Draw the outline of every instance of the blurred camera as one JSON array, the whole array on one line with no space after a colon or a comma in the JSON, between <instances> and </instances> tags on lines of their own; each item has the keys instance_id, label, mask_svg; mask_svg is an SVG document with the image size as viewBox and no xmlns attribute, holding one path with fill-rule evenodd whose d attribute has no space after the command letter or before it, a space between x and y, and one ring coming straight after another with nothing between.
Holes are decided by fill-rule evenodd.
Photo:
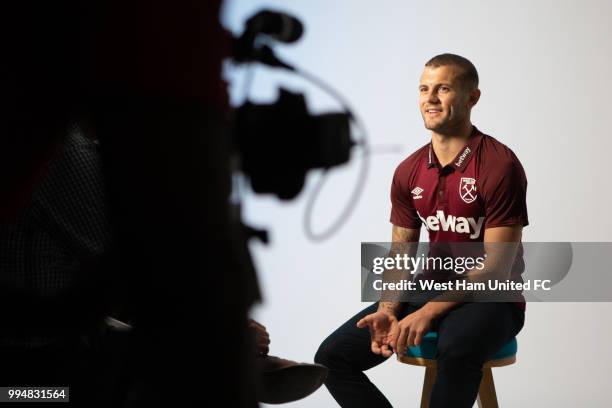
<instances>
[{"instance_id":1,"label":"blurred camera","mask_svg":"<svg viewBox=\"0 0 612 408\"><path fill-rule=\"evenodd\" d=\"M306 174L310 169L326 169L348 162L350 157L350 150L353 145L350 129L351 116L350 112L337 112L314 115L309 113L304 95L280 89L278 100L271 104L257 104L246 102L236 110L234 134L235 147L240 158L240 168L249 177L253 190L258 193L272 193L283 199L291 199L297 196L303 187ZM248 19L243 34L234 41L234 60L239 63L250 62L257 62L294 71L293 67L277 58L270 46L257 41L260 36L268 37L276 41L295 42L303 33L303 25L294 17L281 13L263 10Z\"/></svg>"},{"instance_id":2,"label":"blurred camera","mask_svg":"<svg viewBox=\"0 0 612 408\"><path fill-rule=\"evenodd\" d=\"M275 103L267 105L258 105L247 102L238 108L236 119L236 145L241 157L241 169L249 176L253 190L258 193L273 193L282 199L291 199L298 195L304 184L305 176L308 170L318 168L329 168L347 162L352 144L350 134L350 118L348 113L332 113L312 115L308 112L304 96L280 88L280 95Z\"/></svg>"}]
</instances>

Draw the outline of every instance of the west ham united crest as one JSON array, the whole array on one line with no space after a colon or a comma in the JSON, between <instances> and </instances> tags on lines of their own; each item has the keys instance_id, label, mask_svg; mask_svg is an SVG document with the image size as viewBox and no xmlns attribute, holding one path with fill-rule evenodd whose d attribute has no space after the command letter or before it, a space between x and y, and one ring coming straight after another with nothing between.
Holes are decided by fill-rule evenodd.
<instances>
[{"instance_id":1,"label":"west ham united crest","mask_svg":"<svg viewBox=\"0 0 612 408\"><path fill-rule=\"evenodd\" d=\"M472 178L462 177L460 181L459 192L461 199L468 204L476 200L476 186L475 184L476 180Z\"/></svg>"}]
</instances>

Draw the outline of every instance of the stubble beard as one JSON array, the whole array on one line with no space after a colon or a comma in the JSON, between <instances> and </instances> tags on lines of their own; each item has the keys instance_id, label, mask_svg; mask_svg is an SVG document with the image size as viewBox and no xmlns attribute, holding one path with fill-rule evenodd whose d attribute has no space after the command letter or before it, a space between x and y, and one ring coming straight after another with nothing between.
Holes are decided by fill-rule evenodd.
<instances>
[{"instance_id":1,"label":"stubble beard","mask_svg":"<svg viewBox=\"0 0 612 408\"><path fill-rule=\"evenodd\" d=\"M453 134L460 130L463 122L463 118L445 118L441 121L437 122L430 122L429 125L427 121L424 117L424 122L425 128L429 130L438 134L443 135Z\"/></svg>"}]
</instances>

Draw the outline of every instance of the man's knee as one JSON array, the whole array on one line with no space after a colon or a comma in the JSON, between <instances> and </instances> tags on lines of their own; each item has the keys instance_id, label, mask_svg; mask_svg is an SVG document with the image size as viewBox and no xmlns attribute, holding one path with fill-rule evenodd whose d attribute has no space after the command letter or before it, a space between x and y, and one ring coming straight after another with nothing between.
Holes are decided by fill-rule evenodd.
<instances>
[{"instance_id":1,"label":"man's knee","mask_svg":"<svg viewBox=\"0 0 612 408\"><path fill-rule=\"evenodd\" d=\"M328 338L323 341L319 347L315 355L314 359L315 363L324 365L329 368L333 365L334 357L334 350L331 343L333 342L329 336Z\"/></svg>"},{"instance_id":2,"label":"man's knee","mask_svg":"<svg viewBox=\"0 0 612 408\"><path fill-rule=\"evenodd\" d=\"M315 355L314 360L316 363L321 364L331 369L351 369L351 355L350 351L352 348L350 344L347 344L347 337L336 332L333 333L322 342Z\"/></svg>"}]
</instances>

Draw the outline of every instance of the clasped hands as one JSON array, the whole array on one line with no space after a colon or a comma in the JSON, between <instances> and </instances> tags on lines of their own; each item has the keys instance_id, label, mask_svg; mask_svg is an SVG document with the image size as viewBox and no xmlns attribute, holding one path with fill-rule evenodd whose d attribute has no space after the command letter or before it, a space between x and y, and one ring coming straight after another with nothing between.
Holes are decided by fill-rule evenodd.
<instances>
[{"instance_id":1,"label":"clasped hands","mask_svg":"<svg viewBox=\"0 0 612 408\"><path fill-rule=\"evenodd\" d=\"M386 357L390 357L394 352L398 354L404 354L408 347L414 346L420 344L424 335L431 329L434 316L424 307L408 315L399 321L393 312L381 310L366 316L357 322L357 327L362 328L368 327L371 335L371 349L373 353Z\"/></svg>"}]
</instances>

